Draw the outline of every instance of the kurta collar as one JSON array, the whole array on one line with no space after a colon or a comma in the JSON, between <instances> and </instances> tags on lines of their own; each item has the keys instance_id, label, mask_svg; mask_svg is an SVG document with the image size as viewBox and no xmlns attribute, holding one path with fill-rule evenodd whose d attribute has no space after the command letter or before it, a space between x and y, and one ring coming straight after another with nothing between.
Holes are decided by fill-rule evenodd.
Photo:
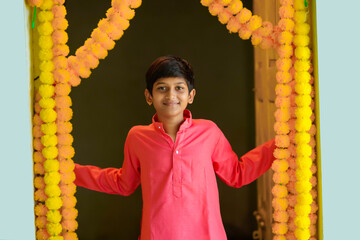
<instances>
[{"instance_id":1,"label":"kurta collar","mask_svg":"<svg viewBox=\"0 0 360 240\"><path fill-rule=\"evenodd\" d=\"M183 113L184 120L185 120L180 126L179 131L182 130L183 130L191 126L192 122L192 116L191 112L187 109L185 109ZM156 129L163 129L163 125L162 123L158 121L158 117L157 114L155 114L152 119L153 124Z\"/></svg>"}]
</instances>

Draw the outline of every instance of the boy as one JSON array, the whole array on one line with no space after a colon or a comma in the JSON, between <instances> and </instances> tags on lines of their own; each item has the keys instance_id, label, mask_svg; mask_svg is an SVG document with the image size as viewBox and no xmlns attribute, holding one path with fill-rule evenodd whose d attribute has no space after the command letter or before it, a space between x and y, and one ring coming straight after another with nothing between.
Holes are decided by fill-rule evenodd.
<instances>
[{"instance_id":1,"label":"boy","mask_svg":"<svg viewBox=\"0 0 360 240\"><path fill-rule=\"evenodd\" d=\"M273 154L275 146L273 140L258 147L241 157L240 162L220 129L212 121L200 119L192 119L190 111L186 109L187 105L193 103L195 95L193 69L186 60L172 56L165 56L157 59L152 63L146 74L147 87L145 91L145 97L148 104L153 105L156 111L152 124L145 126L135 126L129 132L125 143L123 167L119 169L113 168L100 169L94 166L84 166L76 165L75 171L76 179L74 184L94 190L113 194L128 195L134 192L137 187L142 183L143 208L140 240L193 240L226 240L226 234L221 220L218 191L215 173L229 186L240 187L253 181L269 169L274 159Z\"/></svg>"}]
</instances>

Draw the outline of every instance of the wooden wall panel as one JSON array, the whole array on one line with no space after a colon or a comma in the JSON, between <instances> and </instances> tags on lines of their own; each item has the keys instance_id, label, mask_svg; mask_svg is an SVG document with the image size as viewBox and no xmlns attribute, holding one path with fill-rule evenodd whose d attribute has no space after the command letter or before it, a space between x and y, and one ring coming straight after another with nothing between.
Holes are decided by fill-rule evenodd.
<instances>
[{"instance_id":1,"label":"wooden wall panel","mask_svg":"<svg viewBox=\"0 0 360 240\"><path fill-rule=\"evenodd\" d=\"M275 121L274 114L276 108L274 103L275 99L275 88L276 82L275 78L276 70L276 52L272 49L264 50L259 47L254 47L255 85L255 101L256 135L256 144L259 145L275 137L275 133L273 127ZM258 210L255 214L258 221L258 228L257 232L254 232L254 239L268 240L272 239L272 233L271 229L272 223L272 195L271 191L273 184L272 177L273 173L272 169L257 180L258 194L257 202ZM279 0L254 0L253 5L254 13L262 17L263 21L269 21L276 25L279 19L278 13L279 5Z\"/></svg>"}]
</instances>

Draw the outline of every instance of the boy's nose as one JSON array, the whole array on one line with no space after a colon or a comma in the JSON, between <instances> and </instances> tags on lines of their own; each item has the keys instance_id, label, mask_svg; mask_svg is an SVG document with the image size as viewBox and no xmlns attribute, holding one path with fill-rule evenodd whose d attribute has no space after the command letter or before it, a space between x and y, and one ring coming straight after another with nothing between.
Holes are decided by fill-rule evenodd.
<instances>
[{"instance_id":1,"label":"boy's nose","mask_svg":"<svg viewBox=\"0 0 360 240\"><path fill-rule=\"evenodd\" d=\"M169 92L168 90L167 98L171 99L174 98L175 98L176 94L176 93L175 89L170 88Z\"/></svg>"}]
</instances>

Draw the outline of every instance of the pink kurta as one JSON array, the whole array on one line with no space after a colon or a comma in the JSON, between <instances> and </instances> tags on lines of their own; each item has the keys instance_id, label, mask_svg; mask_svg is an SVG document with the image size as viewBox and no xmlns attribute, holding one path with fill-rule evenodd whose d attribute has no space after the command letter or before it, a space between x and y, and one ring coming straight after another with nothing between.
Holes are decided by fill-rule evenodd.
<instances>
[{"instance_id":1,"label":"pink kurta","mask_svg":"<svg viewBox=\"0 0 360 240\"><path fill-rule=\"evenodd\" d=\"M166 134L161 123L156 121L158 116L153 117L153 123L147 126L135 126L129 132L126 140L124 152L125 156L122 168L109 168L103 169L93 166L83 166L76 164L75 172L76 176L75 185L112 194L129 195L134 192L137 187L142 183L143 209L140 240L223 240L227 239L220 213L218 190L215 173L228 185L234 187L240 187L253 181L269 169L273 161L274 140L270 141L254 149L239 159L232 149L229 143L219 128L212 121L199 119L192 119L190 111L184 110L184 116L185 120L180 127L174 143L170 136Z\"/></svg>"}]
</instances>

